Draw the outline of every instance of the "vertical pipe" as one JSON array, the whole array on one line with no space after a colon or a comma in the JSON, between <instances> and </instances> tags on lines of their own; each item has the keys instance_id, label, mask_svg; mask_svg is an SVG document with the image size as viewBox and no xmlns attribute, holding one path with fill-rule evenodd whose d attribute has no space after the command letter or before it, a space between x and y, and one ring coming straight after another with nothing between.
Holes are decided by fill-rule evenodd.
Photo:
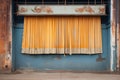
<instances>
[{"instance_id":1,"label":"vertical pipe","mask_svg":"<svg viewBox=\"0 0 120 80\"><path fill-rule=\"evenodd\" d=\"M101 0L101 4L102 4L102 0ZM112 1L113 0L111 0L111 1Z\"/></svg>"},{"instance_id":2,"label":"vertical pipe","mask_svg":"<svg viewBox=\"0 0 120 80\"><path fill-rule=\"evenodd\" d=\"M72 4L74 5L74 0L72 0Z\"/></svg>"},{"instance_id":3,"label":"vertical pipe","mask_svg":"<svg viewBox=\"0 0 120 80\"><path fill-rule=\"evenodd\" d=\"M90 2L89 1L89 0L88 1L88 6Z\"/></svg>"},{"instance_id":4,"label":"vertical pipe","mask_svg":"<svg viewBox=\"0 0 120 80\"><path fill-rule=\"evenodd\" d=\"M59 6L59 2L61 1L58 0L58 4Z\"/></svg>"},{"instance_id":5,"label":"vertical pipe","mask_svg":"<svg viewBox=\"0 0 120 80\"><path fill-rule=\"evenodd\" d=\"M64 5L66 5L66 0L65 0Z\"/></svg>"},{"instance_id":6,"label":"vertical pipe","mask_svg":"<svg viewBox=\"0 0 120 80\"><path fill-rule=\"evenodd\" d=\"M116 42L117 46L117 70L119 71L120 66L119 65L119 58L120 54L119 49L119 41L120 43L119 36L119 0L115 0L117 1L117 2L116 6L117 4L116 9L117 10L116 17L116 24L117 28L116 35L116 41L117 43Z\"/></svg>"},{"instance_id":7,"label":"vertical pipe","mask_svg":"<svg viewBox=\"0 0 120 80\"><path fill-rule=\"evenodd\" d=\"M13 19L14 18L13 13L14 13L14 7L15 5L14 4L15 3L14 0L10 0L10 28L11 29L10 32L11 32L11 52L12 54L11 55L12 57L11 57L11 71L14 72L16 67L15 65L16 65L15 60L16 60L16 55L13 53L13 43L14 41L13 41L13 32L14 32L14 28L13 27L14 25L13 24L14 23L14 19ZM17 0L18 1L18 0ZM14 6L13 5L14 5Z\"/></svg>"},{"instance_id":8,"label":"vertical pipe","mask_svg":"<svg viewBox=\"0 0 120 80\"><path fill-rule=\"evenodd\" d=\"M44 5L44 0L42 0L42 5Z\"/></svg>"},{"instance_id":9,"label":"vertical pipe","mask_svg":"<svg viewBox=\"0 0 120 80\"><path fill-rule=\"evenodd\" d=\"M110 7L111 7L110 14L111 12L110 17L110 22L111 26L110 31L111 35L110 33L111 37L110 35L110 44L111 42L110 46L111 44L111 48L110 61L110 70L113 71L114 71L114 55L116 51L116 47L115 36L116 32L115 34L116 30L115 28L116 26L116 18L115 20L116 16L115 18L116 14L116 0L111 0L110 4L111 2Z\"/></svg>"},{"instance_id":10,"label":"vertical pipe","mask_svg":"<svg viewBox=\"0 0 120 80\"><path fill-rule=\"evenodd\" d=\"M9 58L10 62L10 71L12 71L12 13L11 15L12 11L12 0L9 0L8 6L9 4L8 8L9 10L8 15L9 19L8 17L9 21L8 25L9 29L8 27L9 31L8 32L9 39L8 37L9 41L8 46L9 50L8 48L9 54L8 55L10 56L8 56L10 59Z\"/></svg>"},{"instance_id":11,"label":"vertical pipe","mask_svg":"<svg viewBox=\"0 0 120 80\"><path fill-rule=\"evenodd\" d=\"M94 4L96 5L96 0L94 0Z\"/></svg>"},{"instance_id":12,"label":"vertical pipe","mask_svg":"<svg viewBox=\"0 0 120 80\"><path fill-rule=\"evenodd\" d=\"M119 24L119 72L120 70L120 1L118 0L119 2L119 22L118 20Z\"/></svg>"}]
</instances>

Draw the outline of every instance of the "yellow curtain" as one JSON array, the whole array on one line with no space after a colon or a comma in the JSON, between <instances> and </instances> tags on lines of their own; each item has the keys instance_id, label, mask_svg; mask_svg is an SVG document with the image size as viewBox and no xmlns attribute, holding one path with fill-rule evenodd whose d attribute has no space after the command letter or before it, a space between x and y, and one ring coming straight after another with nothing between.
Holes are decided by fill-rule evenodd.
<instances>
[{"instance_id":1,"label":"yellow curtain","mask_svg":"<svg viewBox=\"0 0 120 80\"><path fill-rule=\"evenodd\" d=\"M51 16L43 17L31 17L26 16L28 17L24 17L24 29L23 34L22 49L22 53L31 54L93 54L102 53L102 43L101 26L101 18L99 17L90 17L86 16L82 17L64 17Z\"/></svg>"}]
</instances>

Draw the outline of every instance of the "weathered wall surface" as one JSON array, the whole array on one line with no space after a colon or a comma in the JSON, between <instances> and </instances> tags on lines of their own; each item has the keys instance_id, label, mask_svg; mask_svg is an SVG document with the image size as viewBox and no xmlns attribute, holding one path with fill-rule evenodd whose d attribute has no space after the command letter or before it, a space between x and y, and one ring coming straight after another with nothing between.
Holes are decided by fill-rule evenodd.
<instances>
[{"instance_id":1,"label":"weathered wall surface","mask_svg":"<svg viewBox=\"0 0 120 80\"><path fill-rule=\"evenodd\" d=\"M65 55L67 56L61 55L26 55L21 53L22 36L23 30L23 25L19 25L19 23L17 26L13 27L13 54L12 52L13 56L12 55L13 59L13 65L15 70L23 69L25 70L29 69L36 70L73 70L90 71L105 71L110 70L109 61L110 61L110 54L109 50L110 50L109 40L110 32L109 33L110 29L106 27L108 26L103 25L102 28L102 33L103 37L102 35L103 43L103 49L102 58L97 55Z\"/></svg>"},{"instance_id":2,"label":"weathered wall surface","mask_svg":"<svg viewBox=\"0 0 120 80\"><path fill-rule=\"evenodd\" d=\"M10 58L11 60L10 53L10 48L9 50L10 44L10 34L9 36L10 32L10 22L9 24L10 20L10 1L12 0L0 0L0 70L3 70L10 69L11 63L9 62L11 62Z\"/></svg>"},{"instance_id":3,"label":"weathered wall surface","mask_svg":"<svg viewBox=\"0 0 120 80\"><path fill-rule=\"evenodd\" d=\"M116 1L118 1L117 4L117 17L116 15L117 21L117 68L120 72L120 1L118 0Z\"/></svg>"},{"instance_id":4,"label":"weathered wall surface","mask_svg":"<svg viewBox=\"0 0 120 80\"><path fill-rule=\"evenodd\" d=\"M107 16L103 16L102 19L102 32L103 50L102 57L99 56L101 55L65 55L67 56L61 55L30 55L22 54L21 52L21 48L23 32L24 28L23 24L24 18L23 16L16 16L14 13L13 16L14 24L12 28L13 30L12 52L12 67L13 65L12 69L15 70L23 69L42 70L73 70L90 71L106 71L110 70L110 24L109 17L110 19L109 9L110 7L108 3L107 8ZM16 5L12 5L15 7L13 7L15 10ZM83 1L87 1L89 0L85 0ZM12 11L15 12L17 11Z\"/></svg>"}]
</instances>

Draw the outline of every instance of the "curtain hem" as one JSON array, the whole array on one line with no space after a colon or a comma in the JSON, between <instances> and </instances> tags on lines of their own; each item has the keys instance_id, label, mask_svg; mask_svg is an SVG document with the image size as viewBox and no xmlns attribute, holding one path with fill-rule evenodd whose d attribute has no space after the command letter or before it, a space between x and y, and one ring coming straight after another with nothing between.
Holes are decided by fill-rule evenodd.
<instances>
[{"instance_id":1,"label":"curtain hem","mask_svg":"<svg viewBox=\"0 0 120 80\"><path fill-rule=\"evenodd\" d=\"M22 53L31 54L56 54L54 53L59 54L73 54L71 53L78 54L93 54L102 53L102 48L97 48L93 49L95 48L91 49L85 48L79 48L81 49L77 48L71 49L67 48L63 49L65 48L58 48L60 49L54 48L41 48L37 49L39 48L34 49L30 48L31 49L27 48L23 48L25 49L22 49Z\"/></svg>"}]
</instances>

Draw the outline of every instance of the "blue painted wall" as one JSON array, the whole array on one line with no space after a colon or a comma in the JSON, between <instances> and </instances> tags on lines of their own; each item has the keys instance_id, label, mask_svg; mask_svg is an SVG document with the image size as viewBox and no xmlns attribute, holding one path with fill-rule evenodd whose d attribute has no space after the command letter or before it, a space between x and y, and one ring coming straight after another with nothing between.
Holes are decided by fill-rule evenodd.
<instances>
[{"instance_id":1,"label":"blue painted wall","mask_svg":"<svg viewBox=\"0 0 120 80\"><path fill-rule=\"evenodd\" d=\"M25 69L42 70L73 70L90 71L94 71L109 70L110 68L110 59L109 61L110 57L110 52L109 37L110 39L109 34L110 32L109 28L105 28L108 26L103 25L102 30L103 47L103 50L102 57L106 59L101 62L97 62L96 60L98 57L98 55L69 55L63 56L65 55L30 55L22 54L21 51L22 37L23 29L23 25L19 24L13 27L13 63L14 69Z\"/></svg>"},{"instance_id":2,"label":"blue painted wall","mask_svg":"<svg viewBox=\"0 0 120 80\"><path fill-rule=\"evenodd\" d=\"M30 55L22 54L21 51L22 38L23 28L23 17L15 16L17 15L13 14L13 24L12 31L13 37L13 41L12 46L13 44L12 51L12 65L13 70L24 69L42 70L72 70L89 71L109 71L110 69L110 27L109 22L110 18L109 5L107 5L107 16L103 16L102 19L102 34L103 50L102 57L106 59L100 62L96 61L97 57L98 59L98 54L92 55L81 55L83 54L77 55L65 55L67 56L61 55ZM15 5L13 1L13 13L16 11Z\"/></svg>"}]
</instances>

